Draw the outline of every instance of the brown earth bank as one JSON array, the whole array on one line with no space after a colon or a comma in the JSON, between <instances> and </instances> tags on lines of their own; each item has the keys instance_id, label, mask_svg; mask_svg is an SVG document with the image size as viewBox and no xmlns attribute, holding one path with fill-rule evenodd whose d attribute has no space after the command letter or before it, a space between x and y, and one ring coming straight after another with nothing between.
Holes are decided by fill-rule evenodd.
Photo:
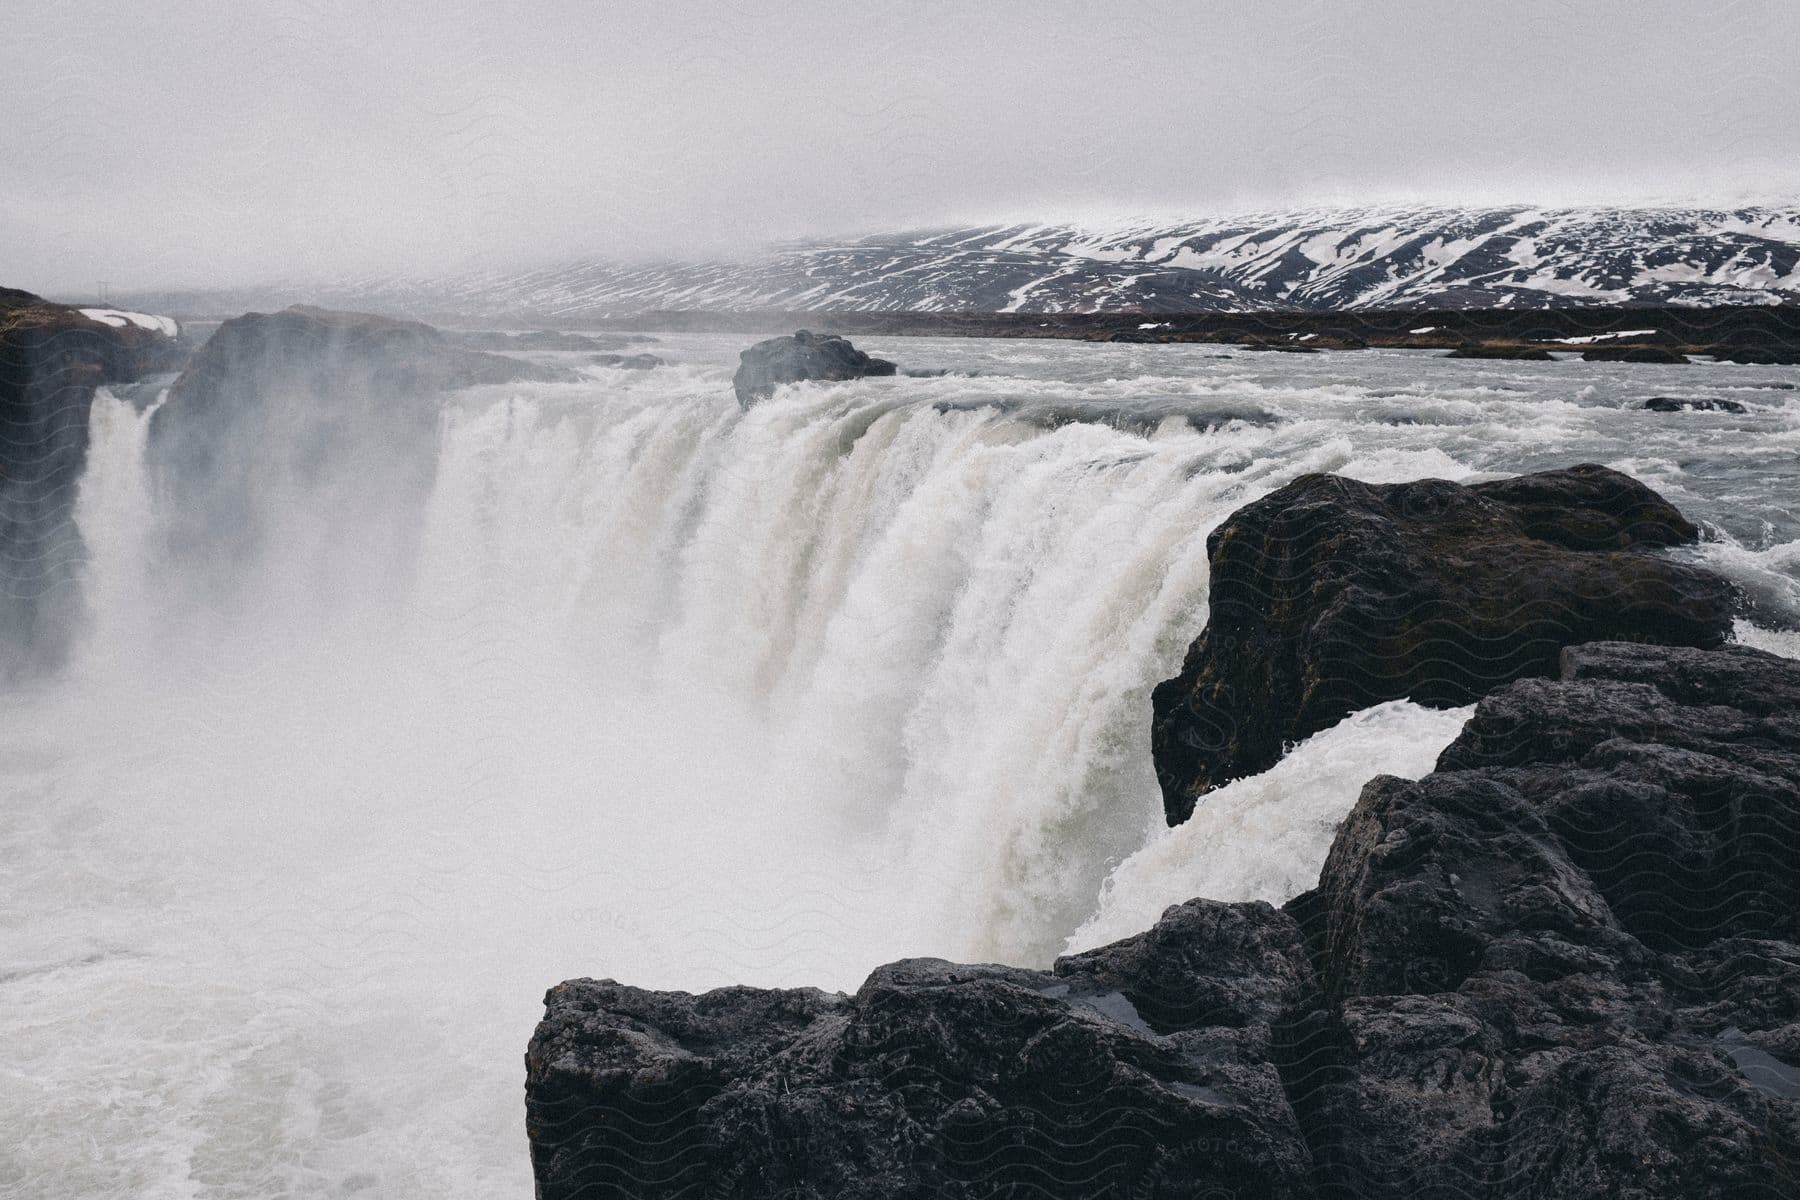
<instances>
[{"instance_id":1,"label":"brown earth bank","mask_svg":"<svg viewBox=\"0 0 1800 1200\"><path fill-rule=\"evenodd\" d=\"M1170 908L1146 933L1033 970L917 959L880 966L854 994L727 987L698 996L580 978L554 987L526 1056L527 1127L540 1200L678 1197L1157 1197L1196 1200L1535 1200L1787 1198L1800 1189L1800 662L1725 644L1724 582L1646 552L1688 539L1693 527L1654 492L1601 467L1498 480L1483 492L1430 480L1383 490L1317 475L1275 495L1245 528L1270 532L1284 519L1388 539L1394 516L1422 520L1403 556L1436 572L1431 588L1473 588L1493 572L1433 539L1471 528L1536 544L1528 575L1568 577L1520 610L1520 651L1486 671L1478 644L1450 682L1490 688L1432 773L1417 781L1375 777L1340 826L1315 888L1281 906L1196 899ZM1684 624L1683 645L1560 640L1605 613L1557 618L1557 597L1578 609L1622 583L1647 586L1644 635ZM1315 592L1284 573L1278 537L1257 535L1240 547L1287 607L1321 621L1380 577ZM1269 692L1242 700L1291 717L1296 698ZM1376 604L1406 618L1404 587ZM1360 645L1354 620L1326 623ZM1504 611L1482 617L1504 634Z\"/></svg>"}]
</instances>

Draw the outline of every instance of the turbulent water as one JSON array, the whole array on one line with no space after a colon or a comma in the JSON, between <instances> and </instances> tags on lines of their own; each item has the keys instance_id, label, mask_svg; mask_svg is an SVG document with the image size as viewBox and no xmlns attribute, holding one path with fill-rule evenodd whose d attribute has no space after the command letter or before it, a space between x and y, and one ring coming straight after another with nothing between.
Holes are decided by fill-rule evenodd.
<instances>
[{"instance_id":1,"label":"turbulent water","mask_svg":"<svg viewBox=\"0 0 1800 1200\"><path fill-rule=\"evenodd\" d=\"M150 397L100 394L76 513L88 549L86 639L63 679L0 699L0 1129L0 1193L26 1197L525 1196L530 1188L522 1127L521 1056L544 986L580 974L690 990L730 983L853 987L874 963L918 953L1028 963L1143 928L1165 904L1195 895L1280 900L1311 884L1336 822L1372 773L1422 774L1465 717L1395 702L1318 735L1270 772L1215 792L1186 827L1165 831L1148 753L1148 688L1171 673L1205 618L1204 535L1232 510L1308 470L1379 480L1493 475L1594 460L1635 473L1709 528L1696 555L1741 581L1757 606L1740 637L1790 654L1800 650L1800 392L1795 368L1453 362L1406 352L1284 356L1189 347L893 339L868 350L949 375L794 389L741 415L727 381L740 339L671 336L652 348L675 366L446 396L433 485L408 558L370 568L296 496L266 566L214 597L170 576L153 531L180 488L155 489L143 455ZM1748 414L1631 412L1647 395L1733 398Z\"/></svg>"}]
</instances>

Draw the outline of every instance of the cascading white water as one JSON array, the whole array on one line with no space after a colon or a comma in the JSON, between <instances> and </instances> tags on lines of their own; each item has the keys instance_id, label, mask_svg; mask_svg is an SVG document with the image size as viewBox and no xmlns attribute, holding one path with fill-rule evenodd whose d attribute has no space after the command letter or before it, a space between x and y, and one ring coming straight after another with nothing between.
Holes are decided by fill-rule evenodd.
<instances>
[{"instance_id":1,"label":"cascading white water","mask_svg":"<svg viewBox=\"0 0 1800 1200\"><path fill-rule=\"evenodd\" d=\"M689 990L729 983L853 987L874 963L915 954L1042 963L1062 949L1129 932L1188 894L1279 899L1310 883L1334 824L1370 773L1424 771L1463 716L1389 704L1315 737L1267 775L1223 789L1187 827L1165 832L1148 754L1148 688L1173 672L1205 614L1205 534L1231 510L1309 469L1391 480L1643 456L1653 484L1709 516L1706 477L1653 466L1713 454L1705 422L1620 430L1617 407L1538 395L1505 369L1344 355L1331 368L1127 348L916 342L894 357L975 364L984 374L795 389L741 415L718 366L735 347L692 338L668 352L691 365L448 396L415 560L369 584L327 531L292 522L260 583L198 606L155 554L155 520L180 494L152 494L143 462L146 415L102 392L76 515L88 546L89 633L64 680L0 699L5 788L0 985L9 1062L0 1078L0 1192L73 1196L527 1195L518 1062L544 986L580 974ZM1789 531L1756 550L1718 541L1705 554L1748 562L1781 589ZM1765 413L1776 454L1800 426L1783 408Z\"/></svg>"}]
</instances>

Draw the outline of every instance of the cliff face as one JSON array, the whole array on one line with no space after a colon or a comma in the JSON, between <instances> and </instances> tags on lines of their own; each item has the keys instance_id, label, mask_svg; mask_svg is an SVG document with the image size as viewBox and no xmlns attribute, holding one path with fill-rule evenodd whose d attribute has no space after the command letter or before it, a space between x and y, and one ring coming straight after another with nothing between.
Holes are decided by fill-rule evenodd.
<instances>
[{"instance_id":1,"label":"cliff face","mask_svg":"<svg viewBox=\"0 0 1800 1200\"><path fill-rule=\"evenodd\" d=\"M47 302L27 292L0 288L0 645L5 647L0 676L24 675L52 666L61 658L78 619L77 572L84 552L71 515L76 488L87 459L89 410L97 387L175 368L184 352L169 321L106 310L83 310Z\"/></svg>"},{"instance_id":2,"label":"cliff face","mask_svg":"<svg viewBox=\"0 0 1800 1200\"><path fill-rule=\"evenodd\" d=\"M1297 686L1365 674L1384 687L1360 703L1421 689L1443 702L1486 691L1465 729L1422 780L1372 779L1338 830L1317 886L1281 907L1196 900L1169 909L1148 932L1037 971L914 960L879 968L855 995L732 988L696 996L580 979L553 988L526 1057L528 1129L540 1197L923 1197L1068 1196L1428 1198L1790 1197L1800 1188L1800 662L1726 644L1731 594L1718 578L1644 552L1693 537L1692 527L1657 495L1604 468L1582 467L1464 488L1434 480L1384 489L1314 476L1236 514L1216 536L1215 563L1238 552L1261 569L1215 586L1212 626L1245 643L1244 622L1295 620L1295 630L1259 634L1264 659L1304 651ZM1237 700L1238 720L1294 721L1296 694L1263 683ZM1425 628L1410 658L1383 622L1393 616ZM1582 633L1607 628L1640 640L1581 642Z\"/></svg>"},{"instance_id":3,"label":"cliff face","mask_svg":"<svg viewBox=\"0 0 1800 1200\"><path fill-rule=\"evenodd\" d=\"M854 996L734 988L695 997L580 979L554 988L528 1056L528 1116L540 1197L774 1196L917 1197L987 1194L1080 1195L1187 1195L1179 1181L1202 1162L1212 1183L1270 1196L1304 1195L1310 1158L1277 1070L1277 1026L1287 1012L1311 1004L1316 987L1295 923L1268 906L1192 902L1173 910L1141 937L1059 961L1051 972L911 959L879 968Z\"/></svg>"},{"instance_id":4,"label":"cliff face","mask_svg":"<svg viewBox=\"0 0 1800 1200\"><path fill-rule=\"evenodd\" d=\"M1437 479L1378 486L1331 475L1308 475L1234 513L1209 536L1210 612L1179 676L1156 687L1153 697L1153 751L1169 824L1185 821L1205 791L1270 767L1289 745L1379 701L1404 698L1437 706L1464 706L1514 678L1554 676L1561 647L1601 638L1696 646L1719 645L1730 634L1732 592L1722 578L1648 552L1696 540L1696 529L1669 504L1630 477L1592 464L1466 486Z\"/></svg>"},{"instance_id":5,"label":"cliff face","mask_svg":"<svg viewBox=\"0 0 1800 1200\"><path fill-rule=\"evenodd\" d=\"M434 471L438 402L444 393L460 387L563 378L563 373L518 359L465 348L428 325L379 316L296 306L274 314L250 313L223 323L178 378L151 423L148 457L151 471L172 503L165 514L167 549L190 583L229 589L246 561L264 553L273 526L340 545L346 578L394 570L405 561L415 513L429 490Z\"/></svg>"},{"instance_id":6,"label":"cliff face","mask_svg":"<svg viewBox=\"0 0 1800 1200\"><path fill-rule=\"evenodd\" d=\"M1707 651L1603 642L1566 651L1558 678L1518 680L1481 702L1469 726L1424 780L1373 779L1340 830L1317 888L1283 907L1196 901L1170 909L1150 932L1036 971L915 960L880 968L854 996L735 988L694 997L579 979L552 989L526 1059L528 1124L540 1197L784 1196L1534 1197L1789 1197L1800 1187L1800 664L1736 646Z\"/></svg>"}]
</instances>

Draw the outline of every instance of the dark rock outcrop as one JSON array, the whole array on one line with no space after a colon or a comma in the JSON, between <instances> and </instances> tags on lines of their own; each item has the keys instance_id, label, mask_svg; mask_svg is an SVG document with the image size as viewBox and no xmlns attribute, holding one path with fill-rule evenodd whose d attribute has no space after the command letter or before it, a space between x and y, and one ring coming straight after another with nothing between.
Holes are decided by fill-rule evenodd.
<instances>
[{"instance_id":1,"label":"dark rock outcrop","mask_svg":"<svg viewBox=\"0 0 1800 1200\"><path fill-rule=\"evenodd\" d=\"M1317 986L1295 922L1267 905L1225 905L1199 900L1169 910L1151 931L1103 949L1061 959L1050 972L911 959L877 969L855 995L731 988L696 997L580 979L554 988L528 1054L527 1120L541 1200L569 1197L879 1197L1308 1195L1309 1153L1283 1091L1279 1024L1285 1014L1314 1006Z\"/></svg>"},{"instance_id":2,"label":"dark rock outcrop","mask_svg":"<svg viewBox=\"0 0 1800 1200\"><path fill-rule=\"evenodd\" d=\"M746 409L758 400L767 398L781 385L810 380L841 381L873 376L892 376L897 370L895 363L871 357L840 336L800 330L790 337L777 337L760 342L741 353L739 367L734 377L734 389L740 405Z\"/></svg>"},{"instance_id":3,"label":"dark rock outcrop","mask_svg":"<svg viewBox=\"0 0 1800 1200\"><path fill-rule=\"evenodd\" d=\"M370 390L398 400L437 395L454 388L528 380L551 381L571 378L566 372L499 355L465 348L435 328L415 321L296 305L273 314L251 313L223 322L176 382L165 410L171 422L189 413L227 408L253 394L309 392L322 397L347 388Z\"/></svg>"},{"instance_id":4,"label":"dark rock outcrop","mask_svg":"<svg viewBox=\"0 0 1800 1200\"><path fill-rule=\"evenodd\" d=\"M1712 573L1645 552L1696 540L1696 529L1658 495L1623 474L1592 464L1467 486L1436 479L1378 486L1329 475L1308 475L1233 513L1209 538L1210 620L1186 657L1181 674L1153 691L1153 748L1168 821L1180 823L1203 793L1231 779L1266 769L1293 743L1371 704L1404 697L1433 707L1467 704L1514 678L1553 675L1561 647L1598 638L1700 646L1720 645L1730 631L1732 590Z\"/></svg>"},{"instance_id":5,"label":"dark rock outcrop","mask_svg":"<svg viewBox=\"0 0 1800 1200\"><path fill-rule=\"evenodd\" d=\"M168 496L169 550L190 577L227 577L261 549L268 525L303 512L354 552L359 547L391 570L405 560L406 514L422 502L434 473L437 403L445 392L467 386L579 378L575 373L463 347L428 324L296 305L274 314L251 313L223 322L177 380L151 422L148 464Z\"/></svg>"},{"instance_id":6,"label":"dark rock outcrop","mask_svg":"<svg viewBox=\"0 0 1800 1200\"><path fill-rule=\"evenodd\" d=\"M553 989L526 1059L528 1130L541 1200L587 1197L1123 1196L1425 1200L1777 1200L1800 1192L1800 663L1737 647L1707 651L1609 642L1566 650L1558 680L1520 679L1490 696L1424 780L1373 779L1338 833L1317 887L1281 908L1197 900L1170 909L1148 933L1058 962L1050 973L915 960L878 969L855 996L733 988L692 997L580 980Z\"/></svg>"},{"instance_id":7,"label":"dark rock outcrop","mask_svg":"<svg viewBox=\"0 0 1800 1200\"><path fill-rule=\"evenodd\" d=\"M1464 344L1449 352L1445 357L1460 359L1482 359L1540 361L1553 361L1553 355L1543 348L1504 343L1471 343Z\"/></svg>"},{"instance_id":8,"label":"dark rock outcrop","mask_svg":"<svg viewBox=\"0 0 1800 1200\"><path fill-rule=\"evenodd\" d=\"M596 365L628 370L649 370L667 365L665 361L657 355L646 353L627 355L607 353L592 355L589 361Z\"/></svg>"},{"instance_id":9,"label":"dark rock outcrop","mask_svg":"<svg viewBox=\"0 0 1800 1200\"><path fill-rule=\"evenodd\" d=\"M187 347L166 330L100 309L105 321L16 289L0 289L0 678L25 674L53 665L63 654L77 618L76 571L85 553L71 515L77 484L86 464L90 408L97 388L176 368Z\"/></svg>"},{"instance_id":10,"label":"dark rock outcrop","mask_svg":"<svg viewBox=\"0 0 1800 1200\"><path fill-rule=\"evenodd\" d=\"M1793 1195L1800 1189L1800 726L1800 664L1741 647L1706 651L1613 643L1567 650L1561 681L1521 680L1489 697L1424 780L1372 780L1336 838L1316 893L1288 907L1319 914L1308 929L1329 1003L1316 1089L1305 1099L1320 1167L1345 1196L1737 1197Z\"/></svg>"},{"instance_id":11,"label":"dark rock outcrop","mask_svg":"<svg viewBox=\"0 0 1800 1200\"><path fill-rule=\"evenodd\" d=\"M1635 345L1631 346L1598 346L1585 350L1582 355L1583 361L1660 364L1685 364L1691 361L1685 354L1660 346Z\"/></svg>"},{"instance_id":12,"label":"dark rock outcrop","mask_svg":"<svg viewBox=\"0 0 1800 1200\"><path fill-rule=\"evenodd\" d=\"M1727 399L1701 398L1652 397L1641 405L1644 410L1667 413L1686 411L1715 411L1742 414L1747 411L1743 404Z\"/></svg>"},{"instance_id":13,"label":"dark rock outcrop","mask_svg":"<svg viewBox=\"0 0 1800 1200\"><path fill-rule=\"evenodd\" d=\"M1749 346L1745 347L1710 347L1717 361L1753 365L1800 365L1800 349L1792 346Z\"/></svg>"}]
</instances>

